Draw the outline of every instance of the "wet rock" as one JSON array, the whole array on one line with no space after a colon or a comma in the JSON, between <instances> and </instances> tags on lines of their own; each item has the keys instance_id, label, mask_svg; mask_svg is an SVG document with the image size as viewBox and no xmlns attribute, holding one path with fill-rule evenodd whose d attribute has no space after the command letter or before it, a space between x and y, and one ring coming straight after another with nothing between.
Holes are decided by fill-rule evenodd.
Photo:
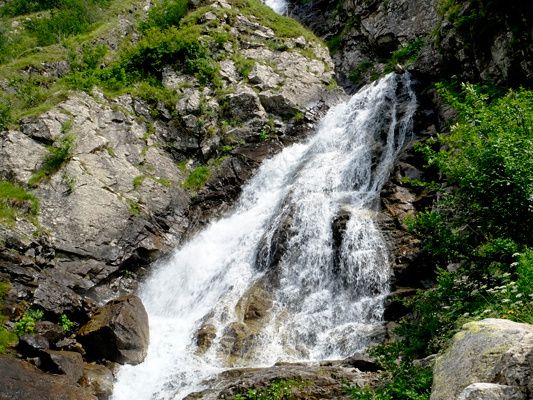
<instances>
[{"instance_id":1,"label":"wet rock","mask_svg":"<svg viewBox=\"0 0 533 400\"><path fill-rule=\"evenodd\" d=\"M89 322L80 329L77 336L87 353L87 360L100 360L104 359L122 364L137 364L143 361L146 355L149 339L148 317L140 299L134 295L128 295L109 302L94 315Z\"/></svg>"},{"instance_id":2,"label":"wet rock","mask_svg":"<svg viewBox=\"0 0 533 400\"><path fill-rule=\"evenodd\" d=\"M60 326L49 321L38 321L36 324L36 333L46 338L50 344L54 344L59 341L65 337L65 333L64 329Z\"/></svg>"},{"instance_id":3,"label":"wet rock","mask_svg":"<svg viewBox=\"0 0 533 400\"><path fill-rule=\"evenodd\" d=\"M462 330L454 336L451 346L443 355L438 358L435 364L431 400L447 400L457 398L469 385L480 382L493 383L509 386L524 394L528 399L533 393L533 326L500 319L486 319L465 324ZM464 392L464 397L480 392L480 387L475 390Z\"/></svg>"},{"instance_id":4,"label":"wet rock","mask_svg":"<svg viewBox=\"0 0 533 400\"><path fill-rule=\"evenodd\" d=\"M85 364L83 368L83 375L80 381L80 385L88 390L100 400L107 400L112 395L114 382L114 378L111 370L100 364Z\"/></svg>"},{"instance_id":5,"label":"wet rock","mask_svg":"<svg viewBox=\"0 0 533 400\"><path fill-rule=\"evenodd\" d=\"M69 382L68 377L47 374L40 371L37 368L26 362L5 356L0 355L0 400L7 400L19 399L32 400L95 400L97 398L84 389Z\"/></svg>"},{"instance_id":6,"label":"wet rock","mask_svg":"<svg viewBox=\"0 0 533 400\"><path fill-rule=\"evenodd\" d=\"M201 354L205 353L210 347L216 337L216 327L212 324L207 323L201 326L201 328L197 331L196 336L196 344L198 349L197 351Z\"/></svg>"},{"instance_id":7,"label":"wet rock","mask_svg":"<svg viewBox=\"0 0 533 400\"><path fill-rule=\"evenodd\" d=\"M29 358L34 357L39 357L43 351L49 349L49 342L45 337L40 335L24 334L19 339L19 341L16 347L17 351L22 355Z\"/></svg>"},{"instance_id":8,"label":"wet rock","mask_svg":"<svg viewBox=\"0 0 533 400\"><path fill-rule=\"evenodd\" d=\"M41 362L40 367L43 371L55 374L64 374L70 382L74 384L79 381L83 374L83 360L82 355L76 352L64 351L46 350L40 355Z\"/></svg>"},{"instance_id":9,"label":"wet rock","mask_svg":"<svg viewBox=\"0 0 533 400\"><path fill-rule=\"evenodd\" d=\"M85 355L85 351L82 346L79 342L72 338L65 338L55 343L55 347L59 350L70 351L79 353L83 355Z\"/></svg>"}]
</instances>

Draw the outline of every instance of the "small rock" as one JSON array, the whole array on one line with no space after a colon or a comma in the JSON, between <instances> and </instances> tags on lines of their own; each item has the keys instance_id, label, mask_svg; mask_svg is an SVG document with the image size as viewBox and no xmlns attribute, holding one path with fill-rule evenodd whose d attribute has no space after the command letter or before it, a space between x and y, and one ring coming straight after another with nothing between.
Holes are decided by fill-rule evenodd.
<instances>
[{"instance_id":1,"label":"small rock","mask_svg":"<svg viewBox=\"0 0 533 400\"><path fill-rule=\"evenodd\" d=\"M50 344L54 344L59 341L65 337L65 332L63 328L58 325L53 323L49 321L40 321L36 323L36 333L46 338Z\"/></svg>"},{"instance_id":2,"label":"small rock","mask_svg":"<svg viewBox=\"0 0 533 400\"><path fill-rule=\"evenodd\" d=\"M361 371L366 372L374 372L378 371L382 369L374 360L365 354L357 353L347 358L342 361L342 365L349 367L356 368Z\"/></svg>"}]
</instances>

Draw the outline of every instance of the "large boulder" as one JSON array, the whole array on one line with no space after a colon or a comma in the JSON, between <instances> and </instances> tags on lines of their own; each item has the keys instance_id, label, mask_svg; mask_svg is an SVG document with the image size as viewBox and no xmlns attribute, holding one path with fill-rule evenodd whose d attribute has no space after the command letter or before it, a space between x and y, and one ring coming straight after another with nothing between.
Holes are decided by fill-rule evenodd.
<instances>
[{"instance_id":1,"label":"large boulder","mask_svg":"<svg viewBox=\"0 0 533 400\"><path fill-rule=\"evenodd\" d=\"M524 398L530 398L533 393L533 325L523 324L501 319L486 319L465 324L462 330L454 336L451 347L441 356L437 360L435 365L431 400L472 399L476 398L491 399L495 391L510 394L506 397L497 397L503 399L512 399L519 398L515 393L522 394ZM469 386L476 383L495 383L506 387L475 387ZM492 391L491 397L471 397L481 391Z\"/></svg>"},{"instance_id":2,"label":"large boulder","mask_svg":"<svg viewBox=\"0 0 533 400\"><path fill-rule=\"evenodd\" d=\"M96 400L96 398L84 389L76 385L72 384L66 376L57 376L43 373L32 365L26 362L9 357L0 355L0 400L12 400L16 399L33 400Z\"/></svg>"},{"instance_id":3,"label":"large boulder","mask_svg":"<svg viewBox=\"0 0 533 400\"><path fill-rule=\"evenodd\" d=\"M137 364L143 361L146 355L149 341L149 330L147 313L140 299L134 295L127 295L111 301L97 311L90 321L81 328L78 333L78 338L87 352L86 358L90 360L100 360L104 359L122 364Z\"/></svg>"}]
</instances>

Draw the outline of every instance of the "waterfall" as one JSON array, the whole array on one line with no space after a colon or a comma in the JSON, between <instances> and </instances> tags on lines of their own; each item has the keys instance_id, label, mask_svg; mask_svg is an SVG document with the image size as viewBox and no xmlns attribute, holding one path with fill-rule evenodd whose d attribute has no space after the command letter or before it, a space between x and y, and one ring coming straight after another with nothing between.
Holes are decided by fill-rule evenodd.
<instances>
[{"instance_id":1,"label":"waterfall","mask_svg":"<svg viewBox=\"0 0 533 400\"><path fill-rule=\"evenodd\" d=\"M288 6L287 0L263 0L265 4L271 8L276 12L281 15L286 15Z\"/></svg>"},{"instance_id":2,"label":"waterfall","mask_svg":"<svg viewBox=\"0 0 533 400\"><path fill-rule=\"evenodd\" d=\"M315 134L305 142L292 145L264 163L246 186L234 210L223 218L214 222L157 266L141 287L140 294L149 315L151 340L146 360L138 366L123 366L118 373L113 400L181 399L192 391L201 389L203 380L232 366L268 366L278 361L317 360L344 357L365 347L380 326L390 273L386 245L373 217L379 206L379 193L411 131L416 102L408 73L401 75L391 74L362 89L347 102L333 107L321 122ZM197 345L204 330L211 332L202 349Z\"/></svg>"}]
</instances>

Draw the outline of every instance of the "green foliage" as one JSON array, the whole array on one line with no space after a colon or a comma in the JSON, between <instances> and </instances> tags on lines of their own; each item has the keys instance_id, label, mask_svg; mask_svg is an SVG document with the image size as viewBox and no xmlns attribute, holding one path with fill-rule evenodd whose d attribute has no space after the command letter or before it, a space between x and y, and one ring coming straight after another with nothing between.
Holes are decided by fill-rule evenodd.
<instances>
[{"instance_id":1,"label":"green foliage","mask_svg":"<svg viewBox=\"0 0 533 400\"><path fill-rule=\"evenodd\" d=\"M35 331L36 323L41 320L44 314L42 310L30 309L24 314L20 320L16 322L15 327L15 334L19 337L27 333L34 333Z\"/></svg>"},{"instance_id":2,"label":"green foliage","mask_svg":"<svg viewBox=\"0 0 533 400\"><path fill-rule=\"evenodd\" d=\"M9 123L10 123L12 118L11 115L11 108L9 104L6 100L1 97L0 98L0 132L8 128Z\"/></svg>"},{"instance_id":3,"label":"green foliage","mask_svg":"<svg viewBox=\"0 0 533 400\"><path fill-rule=\"evenodd\" d=\"M18 216L27 216L31 217L36 215L39 210L39 203L37 198L33 194L29 193L19 186L8 181L0 180L0 223L12 224Z\"/></svg>"},{"instance_id":4,"label":"green foliage","mask_svg":"<svg viewBox=\"0 0 533 400\"><path fill-rule=\"evenodd\" d=\"M342 42L342 35L335 35L326 41L326 43L329 49L331 54L334 55L338 50L339 49Z\"/></svg>"},{"instance_id":5,"label":"green foliage","mask_svg":"<svg viewBox=\"0 0 533 400\"><path fill-rule=\"evenodd\" d=\"M506 318L521 322L533 322L532 292L533 270L532 234L533 210L531 206L533 195L533 92L524 90L512 91L491 101L489 95L473 85L463 85L460 92L452 91L449 86L439 85L440 94L458 111L458 118L447 136L440 135L437 142L430 142L420 148L428 163L428 167L433 168L447 180L448 189L440 193L432 209L418 214L410 224L411 228L421 239L425 253L438 268L437 283L432 289L420 293L408 302L413 314L401 322L398 333L404 338L402 342L404 353L413 356L423 356L442 350L449 339L465 321L487 317Z\"/></svg>"},{"instance_id":6,"label":"green foliage","mask_svg":"<svg viewBox=\"0 0 533 400\"><path fill-rule=\"evenodd\" d=\"M249 74L250 74L255 64L255 60L247 58L243 56L239 53L235 53L233 60L235 64L236 68L239 73L243 78L247 79Z\"/></svg>"},{"instance_id":7,"label":"green foliage","mask_svg":"<svg viewBox=\"0 0 533 400\"><path fill-rule=\"evenodd\" d=\"M147 177L143 175L139 175L134 178L132 183L134 188L134 189L138 189L142 184L146 178Z\"/></svg>"},{"instance_id":8,"label":"green foliage","mask_svg":"<svg viewBox=\"0 0 533 400\"><path fill-rule=\"evenodd\" d=\"M76 325L76 323L70 320L66 314L61 314L59 322L59 324L63 329L66 333L68 333L72 332Z\"/></svg>"},{"instance_id":9,"label":"green foliage","mask_svg":"<svg viewBox=\"0 0 533 400\"><path fill-rule=\"evenodd\" d=\"M373 68L373 63L368 60L364 60L358 64L351 72L349 76L350 81L356 84L360 81L363 76Z\"/></svg>"},{"instance_id":10,"label":"green foliage","mask_svg":"<svg viewBox=\"0 0 533 400\"><path fill-rule=\"evenodd\" d=\"M62 38L86 32L91 28L92 24L99 20L102 15L102 11L100 7L107 5L108 1L88 0L61 0L54 3L49 15L44 17L28 19L25 23L25 27L37 40L37 45L44 46L59 42Z\"/></svg>"},{"instance_id":11,"label":"green foliage","mask_svg":"<svg viewBox=\"0 0 533 400\"><path fill-rule=\"evenodd\" d=\"M249 388L246 393L237 395L233 397L233 400L290 400L296 398L293 393L294 389L300 388L305 385L304 381L297 379L274 379L268 386L260 388Z\"/></svg>"},{"instance_id":12,"label":"green foliage","mask_svg":"<svg viewBox=\"0 0 533 400\"><path fill-rule=\"evenodd\" d=\"M4 327L4 323L6 318L2 313L5 298L10 290L11 286L8 282L0 282L0 354L4 353L17 339L16 335Z\"/></svg>"},{"instance_id":13,"label":"green foliage","mask_svg":"<svg viewBox=\"0 0 533 400\"><path fill-rule=\"evenodd\" d=\"M165 29L171 26L177 26L181 20L186 14L188 10L188 0L160 0L150 9L147 20L141 23L141 30L145 31L151 28Z\"/></svg>"},{"instance_id":14,"label":"green foliage","mask_svg":"<svg viewBox=\"0 0 533 400\"><path fill-rule=\"evenodd\" d=\"M54 174L61 169L61 168L72 156L76 137L66 132L61 138L56 141L53 146L48 146L48 152L40 168L33 174L28 183L30 186L36 186L44 180L48 180ZM65 123L64 128L68 127L69 123Z\"/></svg>"},{"instance_id":15,"label":"green foliage","mask_svg":"<svg viewBox=\"0 0 533 400\"><path fill-rule=\"evenodd\" d=\"M211 172L208 166L198 166L192 170L184 181L182 185L186 188L192 190L197 190L203 187L209 178L211 173Z\"/></svg>"},{"instance_id":16,"label":"green foliage","mask_svg":"<svg viewBox=\"0 0 533 400\"><path fill-rule=\"evenodd\" d=\"M377 362L385 371L381 378L377 388L360 388L353 386L349 386L345 387L345 393L355 400L428 400L431 392L432 376L432 368L413 365L411 358L405 357L402 351L402 345L398 342L390 344L377 346L371 349L370 354L374 356Z\"/></svg>"},{"instance_id":17,"label":"green foliage","mask_svg":"<svg viewBox=\"0 0 533 400\"><path fill-rule=\"evenodd\" d=\"M387 63L384 68L384 72L388 73L394 70L394 67L398 64L405 66L405 65L409 65L415 62L421 49L423 48L424 44L424 40L419 38L413 42L401 47L392 53L391 57Z\"/></svg>"}]
</instances>

